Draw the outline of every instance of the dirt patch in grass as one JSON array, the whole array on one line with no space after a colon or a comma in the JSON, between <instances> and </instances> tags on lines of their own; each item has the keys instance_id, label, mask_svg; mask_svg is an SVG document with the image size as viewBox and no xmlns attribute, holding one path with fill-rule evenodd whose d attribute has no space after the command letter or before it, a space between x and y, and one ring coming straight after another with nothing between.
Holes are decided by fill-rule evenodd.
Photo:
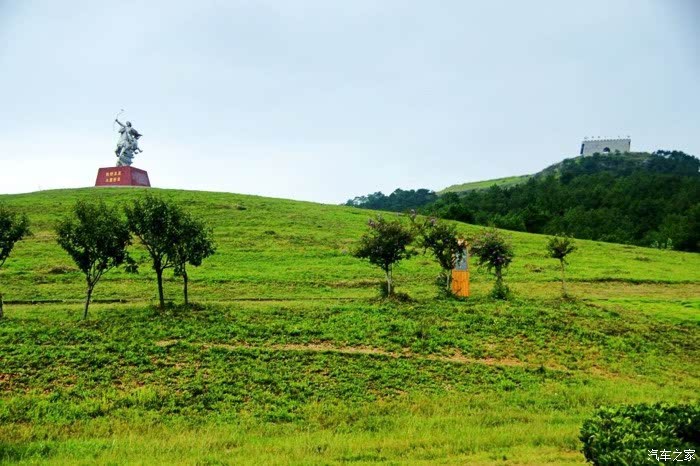
<instances>
[{"instance_id":1,"label":"dirt patch in grass","mask_svg":"<svg viewBox=\"0 0 700 466\"><path fill-rule=\"evenodd\" d=\"M159 347L169 347L177 344L180 341L175 339L176 340L163 340L155 342L155 345Z\"/></svg>"},{"instance_id":2,"label":"dirt patch in grass","mask_svg":"<svg viewBox=\"0 0 700 466\"><path fill-rule=\"evenodd\" d=\"M408 358L416 360L435 361L462 364L481 364L491 366L520 367L537 369L542 368L555 371L566 371L565 367L546 364L532 364L511 358L470 358L457 351L451 355L424 355L415 353L407 349L401 352L394 352L367 346L349 346L339 347L324 343L263 345L259 346L242 343L233 344L211 343L186 343L193 346L198 346L205 349L220 348L234 351L242 349L250 350L279 351L314 352L343 354L352 355L359 354L395 358ZM178 343L178 340L163 340L155 343L157 347L167 347Z\"/></svg>"}]
</instances>

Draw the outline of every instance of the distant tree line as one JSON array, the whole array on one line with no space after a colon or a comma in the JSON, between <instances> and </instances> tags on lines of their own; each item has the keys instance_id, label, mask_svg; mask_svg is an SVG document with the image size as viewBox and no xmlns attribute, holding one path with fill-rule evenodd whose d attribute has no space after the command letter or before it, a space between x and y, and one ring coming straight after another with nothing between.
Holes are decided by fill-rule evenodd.
<instances>
[{"instance_id":1,"label":"distant tree line","mask_svg":"<svg viewBox=\"0 0 700 466\"><path fill-rule=\"evenodd\" d=\"M356 197L347 201L345 205L369 209L399 212L417 208L434 202L438 197L435 192L427 189L409 190L397 189L389 195L385 195L381 192L377 192L363 196Z\"/></svg>"},{"instance_id":2,"label":"distant tree line","mask_svg":"<svg viewBox=\"0 0 700 466\"><path fill-rule=\"evenodd\" d=\"M503 188L498 186L461 193L446 193L432 202L413 205L401 205L406 209L418 209L423 213L443 218L519 231L549 234L564 233L578 238L700 252L700 162L697 158L678 151L658 151L652 154L593 155L566 160L519 185ZM401 210L369 205L361 202L348 205L383 210Z\"/></svg>"}]
</instances>

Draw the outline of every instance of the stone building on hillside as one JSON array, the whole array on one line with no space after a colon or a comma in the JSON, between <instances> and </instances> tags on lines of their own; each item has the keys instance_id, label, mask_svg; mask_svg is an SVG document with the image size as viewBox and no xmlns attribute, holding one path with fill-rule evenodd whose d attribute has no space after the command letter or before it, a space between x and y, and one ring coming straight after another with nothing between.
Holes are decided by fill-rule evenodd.
<instances>
[{"instance_id":1,"label":"stone building on hillside","mask_svg":"<svg viewBox=\"0 0 700 466\"><path fill-rule=\"evenodd\" d=\"M598 153L602 154L619 152L621 153L630 152L631 140L628 136L627 138L607 139L584 139L581 145L580 155L586 156Z\"/></svg>"}]
</instances>

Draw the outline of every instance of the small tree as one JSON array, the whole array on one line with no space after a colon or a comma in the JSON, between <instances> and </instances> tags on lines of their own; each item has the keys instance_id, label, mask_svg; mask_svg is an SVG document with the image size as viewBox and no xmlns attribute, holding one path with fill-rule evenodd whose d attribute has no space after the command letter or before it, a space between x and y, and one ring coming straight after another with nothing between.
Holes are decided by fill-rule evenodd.
<instances>
[{"instance_id":1,"label":"small tree","mask_svg":"<svg viewBox=\"0 0 700 466\"><path fill-rule=\"evenodd\" d=\"M129 230L138 238L147 250L152 260L152 266L156 274L160 307L164 308L165 304L163 286L163 272L168 268L174 268L177 264L174 245L181 243L181 221L183 214L182 210L175 204L155 196L148 194L142 198L136 199L131 206L126 206L125 211Z\"/></svg>"},{"instance_id":2,"label":"small tree","mask_svg":"<svg viewBox=\"0 0 700 466\"><path fill-rule=\"evenodd\" d=\"M177 243L173 245L174 249L173 259L175 264L175 275L183 277L183 292L185 305L189 305L188 294L188 281L187 264L194 266L200 266L203 260L215 253L215 247L212 230L203 223L184 213L179 226L181 240Z\"/></svg>"},{"instance_id":3,"label":"small tree","mask_svg":"<svg viewBox=\"0 0 700 466\"><path fill-rule=\"evenodd\" d=\"M13 249L16 243L25 237L31 234L29 228L29 221L26 214L20 214L11 211L0 204L0 267L3 266ZM4 316L3 301L3 296L0 289L0 318Z\"/></svg>"},{"instance_id":4,"label":"small tree","mask_svg":"<svg viewBox=\"0 0 700 466\"><path fill-rule=\"evenodd\" d=\"M85 276L87 287L83 318L86 319L94 288L99 281L106 272L125 263L130 271L134 271L137 267L125 248L131 243L131 236L125 222L120 216L116 208L107 207L103 201L93 203L85 201L78 201L75 205L71 216L65 218L58 223L56 229L58 243L70 256Z\"/></svg>"},{"instance_id":5,"label":"small tree","mask_svg":"<svg viewBox=\"0 0 700 466\"><path fill-rule=\"evenodd\" d=\"M441 268L441 275L444 281L446 291L451 294L452 271L456 262L464 252L464 247L460 244L456 227L452 224L442 223L433 218L428 219L421 224L415 223L415 217L412 217L417 228L419 245L425 251L430 251L433 256L437 261Z\"/></svg>"},{"instance_id":6,"label":"small tree","mask_svg":"<svg viewBox=\"0 0 700 466\"><path fill-rule=\"evenodd\" d=\"M550 238L547 245L547 253L550 258L558 259L560 262L561 276L562 294L565 298L567 295L565 280L565 267L568 263L566 259L568 255L575 251L576 249L575 241L571 237L565 236L555 236Z\"/></svg>"},{"instance_id":7,"label":"small tree","mask_svg":"<svg viewBox=\"0 0 700 466\"><path fill-rule=\"evenodd\" d=\"M380 267L386 275L387 289L387 296L391 296L393 292L393 266L402 260L410 257L414 253L407 249L414 237L413 232L399 221L388 221L379 215L376 220L370 219L368 223L370 231L361 238L359 246L353 253L355 257L369 260L370 264Z\"/></svg>"},{"instance_id":8,"label":"small tree","mask_svg":"<svg viewBox=\"0 0 700 466\"><path fill-rule=\"evenodd\" d=\"M492 292L492 296L498 299L506 299L509 293L509 289L503 282L503 273L512 261L514 256L511 243L499 231L494 228L484 229L483 231L470 241L470 250L471 254L477 257L479 266L485 265L489 273L493 273L496 278L496 283Z\"/></svg>"}]
</instances>

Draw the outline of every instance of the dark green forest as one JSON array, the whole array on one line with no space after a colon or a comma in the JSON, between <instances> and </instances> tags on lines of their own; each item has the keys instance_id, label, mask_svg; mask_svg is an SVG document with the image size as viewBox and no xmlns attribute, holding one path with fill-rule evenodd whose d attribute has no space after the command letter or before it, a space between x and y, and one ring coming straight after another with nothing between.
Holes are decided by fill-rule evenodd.
<instances>
[{"instance_id":1,"label":"dark green forest","mask_svg":"<svg viewBox=\"0 0 700 466\"><path fill-rule=\"evenodd\" d=\"M347 201L344 205L376 210L399 211L420 207L433 202L437 200L438 196L435 192L427 189L409 190L396 189L394 192L387 196L381 192L377 192L363 196L356 197Z\"/></svg>"},{"instance_id":2,"label":"dark green forest","mask_svg":"<svg viewBox=\"0 0 700 466\"><path fill-rule=\"evenodd\" d=\"M700 159L678 151L657 151L653 153L604 154L568 159L544 170L520 185L502 188L498 186L461 193L449 193L439 196L427 189L411 190L398 190L388 196L378 193L355 198L345 204L363 208L394 211L416 210L427 215L513 230L550 234L567 234L578 238L700 252Z\"/></svg>"}]
</instances>

